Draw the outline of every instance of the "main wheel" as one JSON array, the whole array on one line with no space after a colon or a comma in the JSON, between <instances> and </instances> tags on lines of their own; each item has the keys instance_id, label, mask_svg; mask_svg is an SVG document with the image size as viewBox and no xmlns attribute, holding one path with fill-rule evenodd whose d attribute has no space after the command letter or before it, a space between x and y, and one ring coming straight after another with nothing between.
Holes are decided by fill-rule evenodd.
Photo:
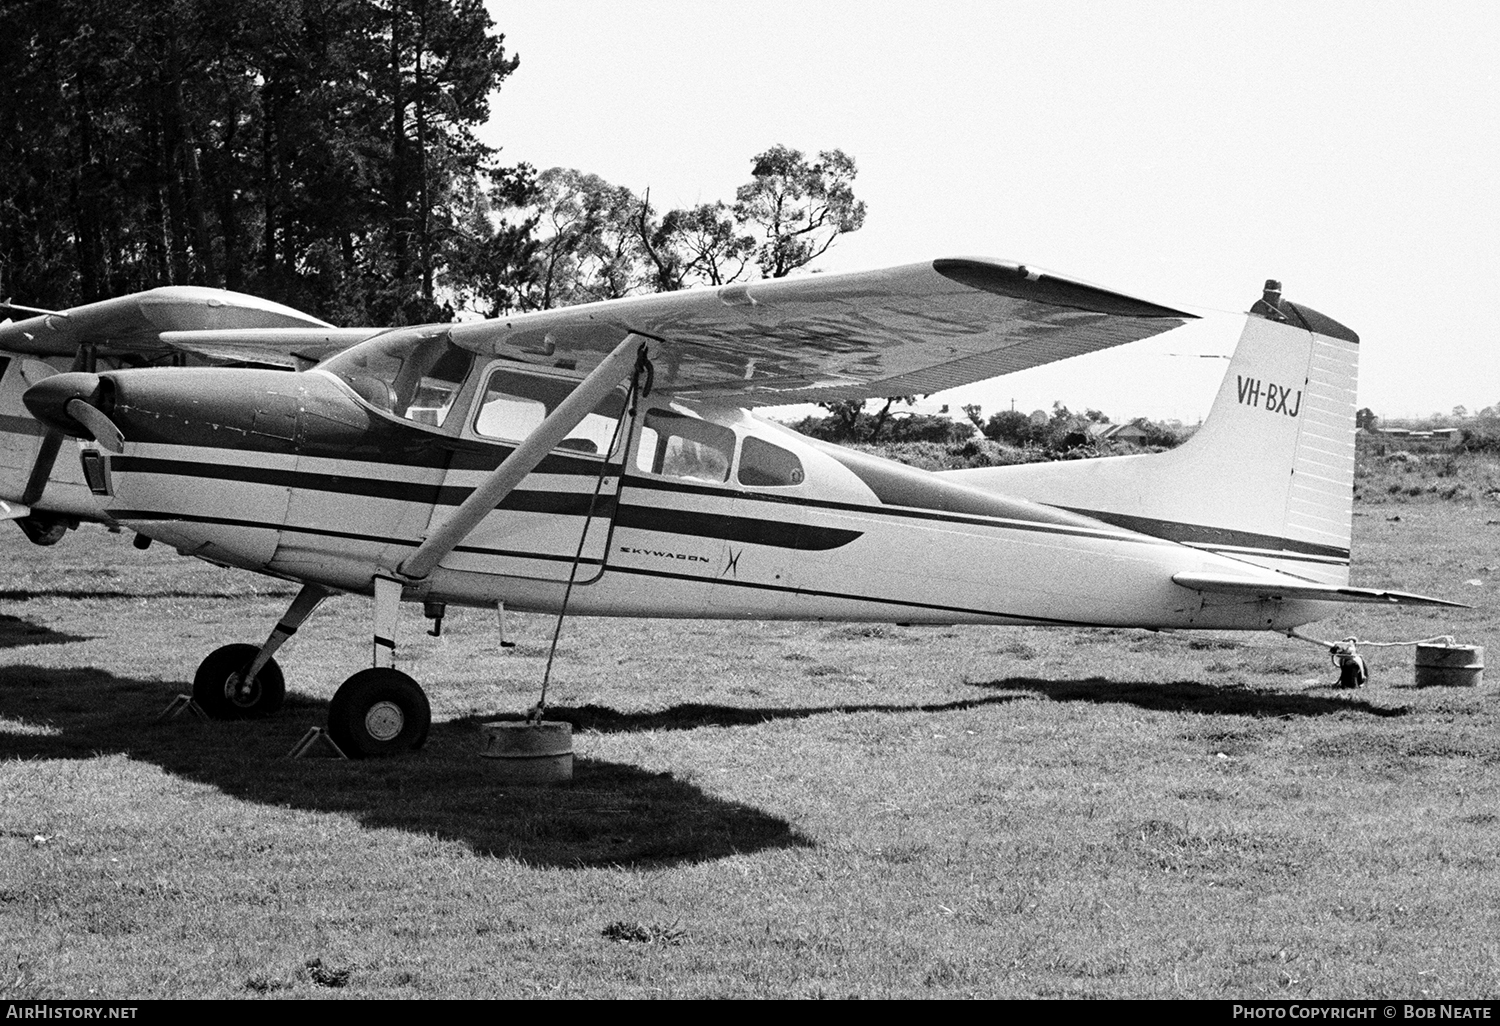
<instances>
[{"instance_id":1,"label":"main wheel","mask_svg":"<svg viewBox=\"0 0 1500 1026\"><path fill-rule=\"evenodd\" d=\"M285 699L284 677L275 659L269 660L254 679L246 680L242 674L259 652L258 646L247 644L233 644L214 650L199 666L193 683L193 699L210 718L224 720L255 718L267 716L279 710Z\"/></svg>"},{"instance_id":2,"label":"main wheel","mask_svg":"<svg viewBox=\"0 0 1500 1026\"><path fill-rule=\"evenodd\" d=\"M427 738L431 720L430 706L420 686L409 676L395 669L373 668L354 673L336 692L329 706L329 735L350 758L391 755L420 748Z\"/></svg>"}]
</instances>

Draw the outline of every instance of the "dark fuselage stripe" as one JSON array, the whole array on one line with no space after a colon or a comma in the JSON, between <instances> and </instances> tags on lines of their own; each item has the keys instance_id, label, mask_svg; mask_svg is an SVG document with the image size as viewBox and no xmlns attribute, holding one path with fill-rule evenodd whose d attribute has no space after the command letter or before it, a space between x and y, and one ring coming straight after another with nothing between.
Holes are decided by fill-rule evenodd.
<instances>
[{"instance_id":1,"label":"dark fuselage stripe","mask_svg":"<svg viewBox=\"0 0 1500 1026\"><path fill-rule=\"evenodd\" d=\"M123 510L110 513L117 520L136 522L182 522L286 532L311 536L340 538L358 541L415 548L421 540L386 537L353 532L279 525L268 522L147 510ZM458 545L454 551L476 554L564 562L573 562L572 554L551 554L474 546ZM577 561L589 565L599 565L604 561L596 557L585 557Z\"/></svg>"},{"instance_id":2,"label":"dark fuselage stripe","mask_svg":"<svg viewBox=\"0 0 1500 1026\"><path fill-rule=\"evenodd\" d=\"M1328 557L1307 555L1282 550L1266 549L1254 549L1242 547L1220 546L1197 542L1182 542L1187 546L1228 558L1244 560L1266 559L1334 566L1348 566L1349 558Z\"/></svg>"},{"instance_id":3,"label":"dark fuselage stripe","mask_svg":"<svg viewBox=\"0 0 1500 1026\"><path fill-rule=\"evenodd\" d=\"M111 473L144 473L214 480L224 480L286 488L402 501L431 505L457 506L473 492L472 488L426 484L416 482L227 464L116 455L110 461ZM497 508L519 512L535 512L569 515L588 515L591 502L596 516L612 515L615 500L613 494L600 494L595 502L592 492L564 492L516 489Z\"/></svg>"},{"instance_id":4,"label":"dark fuselage stripe","mask_svg":"<svg viewBox=\"0 0 1500 1026\"><path fill-rule=\"evenodd\" d=\"M690 537L710 538L807 551L824 551L842 547L862 536L863 532L787 522L713 514L669 508L640 506L621 503L614 522L620 527L656 531Z\"/></svg>"},{"instance_id":5,"label":"dark fuselage stripe","mask_svg":"<svg viewBox=\"0 0 1500 1026\"><path fill-rule=\"evenodd\" d=\"M1126 531L1110 530L1111 525L1101 523L1098 529L1078 528L1039 521L1034 522L999 517L971 516L934 510L843 502L757 492L749 493L677 482L628 476L621 481L623 488L659 491L753 502L784 504L806 508L893 518L978 526L1147 544L1169 544L1163 539Z\"/></svg>"},{"instance_id":6,"label":"dark fuselage stripe","mask_svg":"<svg viewBox=\"0 0 1500 1026\"><path fill-rule=\"evenodd\" d=\"M680 511L624 507L615 525L698 538L709 538L806 551L822 551L842 546L860 537L862 533L787 523L773 523L748 519L684 513ZM308 535L345 538L391 545L416 546L420 540L383 537L354 532L280 525L269 522L142 510L121 510L110 513L115 519L123 521L179 521L291 532ZM455 551L525 558L571 560L572 556L458 545ZM601 562L596 559L583 562Z\"/></svg>"},{"instance_id":7,"label":"dark fuselage stripe","mask_svg":"<svg viewBox=\"0 0 1500 1026\"><path fill-rule=\"evenodd\" d=\"M1108 523L1123 529L1197 547L1230 547L1259 550L1264 555L1282 557L1286 553L1348 561L1350 553L1347 548L1295 540L1271 535L1217 528L1087 509L1066 507L1072 512Z\"/></svg>"}]
</instances>

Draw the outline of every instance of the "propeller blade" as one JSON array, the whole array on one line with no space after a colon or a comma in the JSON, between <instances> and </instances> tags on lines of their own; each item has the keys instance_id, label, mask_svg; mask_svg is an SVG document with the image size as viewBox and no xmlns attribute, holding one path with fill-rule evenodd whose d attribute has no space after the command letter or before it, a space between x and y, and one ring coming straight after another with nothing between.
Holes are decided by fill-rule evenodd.
<instances>
[{"instance_id":1,"label":"propeller blade","mask_svg":"<svg viewBox=\"0 0 1500 1026\"><path fill-rule=\"evenodd\" d=\"M85 428L100 445L111 453L119 453L123 451L123 435L107 415L82 399L75 398L68 401L65 406L66 413Z\"/></svg>"}]
</instances>

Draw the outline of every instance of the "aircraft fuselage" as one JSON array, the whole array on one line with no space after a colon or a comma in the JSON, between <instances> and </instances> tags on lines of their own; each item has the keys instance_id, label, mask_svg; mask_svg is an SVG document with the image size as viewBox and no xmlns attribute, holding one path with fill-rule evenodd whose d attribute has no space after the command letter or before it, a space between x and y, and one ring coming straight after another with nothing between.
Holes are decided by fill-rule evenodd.
<instances>
[{"instance_id":1,"label":"aircraft fuselage","mask_svg":"<svg viewBox=\"0 0 1500 1026\"><path fill-rule=\"evenodd\" d=\"M1010 499L885 460L817 443L742 411L694 408L646 399L633 417L605 410L595 426L552 452L428 577L405 588L406 599L555 611L573 573L569 610L582 615L1281 630L1328 615L1327 603L1214 598L1172 583L1173 573L1243 570L1231 559L1044 505ZM431 403L385 408L327 371L185 370L104 374L109 413L126 440L123 453L86 455L90 482L108 515L141 533L211 561L348 591L370 593L373 577L390 573L514 448L510 421L530 398L571 387L567 378L495 362L466 375Z\"/></svg>"}]
</instances>

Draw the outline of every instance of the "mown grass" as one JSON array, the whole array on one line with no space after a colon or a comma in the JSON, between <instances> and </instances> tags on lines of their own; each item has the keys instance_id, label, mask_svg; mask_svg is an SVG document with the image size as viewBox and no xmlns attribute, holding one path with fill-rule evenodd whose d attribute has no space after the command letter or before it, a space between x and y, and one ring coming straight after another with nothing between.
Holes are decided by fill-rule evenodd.
<instances>
[{"instance_id":1,"label":"mown grass","mask_svg":"<svg viewBox=\"0 0 1500 1026\"><path fill-rule=\"evenodd\" d=\"M453 610L442 639L428 637L414 609L402 618L402 664L427 685L438 721L423 753L386 763L283 759L305 728L321 722L334 687L368 658L367 602L332 600L282 652L292 696L286 712L263 724L153 722L211 647L261 637L291 597L286 585L195 563L88 528L46 551L15 538L5 549L0 644L0 997L561 996L881 996L1494 997L1500 989L1500 708L1494 687L1413 689L1410 649L1368 650L1375 683L1361 692L1338 691L1325 653L1281 637L863 625L576 620L566 626L552 689L553 713L576 723L577 779L552 788L499 785L479 757L478 723L535 702L551 619L511 616L512 652L496 649L492 613ZM1410 638L1445 632L1497 652L1491 592L1500 576L1500 504L1415 498L1399 505L1359 506L1356 581L1470 600L1469 611L1352 609L1313 629L1322 637Z\"/></svg>"}]
</instances>

